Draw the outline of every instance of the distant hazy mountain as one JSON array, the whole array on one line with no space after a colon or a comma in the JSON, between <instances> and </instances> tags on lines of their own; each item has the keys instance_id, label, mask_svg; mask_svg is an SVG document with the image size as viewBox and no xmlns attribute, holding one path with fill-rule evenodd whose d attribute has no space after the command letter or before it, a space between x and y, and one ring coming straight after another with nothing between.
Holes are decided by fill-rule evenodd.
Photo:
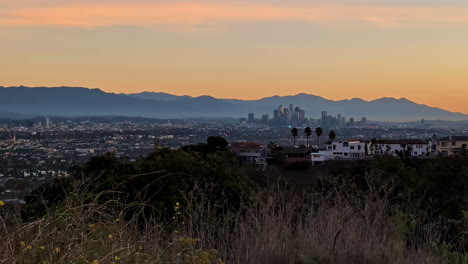
<instances>
[{"instance_id":1,"label":"distant hazy mountain","mask_svg":"<svg viewBox=\"0 0 468 264\"><path fill-rule=\"evenodd\" d=\"M166 93L160 92L141 92L143 93L125 94L122 93L122 95L126 95L137 98L142 99L158 100L163 101L169 101L169 102L178 100L182 98L186 98L186 99L191 98L193 97L187 96L178 96Z\"/></svg>"},{"instance_id":2,"label":"distant hazy mountain","mask_svg":"<svg viewBox=\"0 0 468 264\"><path fill-rule=\"evenodd\" d=\"M47 88L43 87L31 88L21 86L5 88L0 86L0 112L6 113L66 116L113 115L136 116L158 118L220 117L245 117L249 113L255 113L258 118L263 114L273 114L273 109L277 109L280 104L288 107L292 104L305 110L308 117L319 118L321 111L326 111L332 115L341 114L345 116L358 118L365 116L371 120L394 121L408 121L421 119L434 120L468 120L468 115L448 111L412 102L406 99L384 98L371 101L366 101L358 98L336 101L326 99L322 97L306 94L300 94L292 96L275 96L255 100L219 99L208 96L193 97L189 96L178 96L165 93L156 93L148 92L133 94L121 94L107 93L100 90L76 87L63 87Z\"/></svg>"}]
</instances>

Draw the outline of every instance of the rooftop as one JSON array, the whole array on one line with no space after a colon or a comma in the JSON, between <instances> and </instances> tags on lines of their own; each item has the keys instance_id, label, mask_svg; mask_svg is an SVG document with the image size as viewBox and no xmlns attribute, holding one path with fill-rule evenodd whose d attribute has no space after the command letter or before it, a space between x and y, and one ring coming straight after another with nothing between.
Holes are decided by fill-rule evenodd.
<instances>
[{"instance_id":1,"label":"rooftop","mask_svg":"<svg viewBox=\"0 0 468 264\"><path fill-rule=\"evenodd\" d=\"M233 144L232 142L230 148L234 150L260 150L264 148L263 145L260 144L255 142L234 142Z\"/></svg>"},{"instance_id":2,"label":"rooftop","mask_svg":"<svg viewBox=\"0 0 468 264\"><path fill-rule=\"evenodd\" d=\"M311 152L311 151L308 147L302 146L280 146L275 148L270 152L277 154L307 154Z\"/></svg>"},{"instance_id":3,"label":"rooftop","mask_svg":"<svg viewBox=\"0 0 468 264\"><path fill-rule=\"evenodd\" d=\"M427 144L427 142L423 140L415 139L401 139L399 140L380 140L376 142L379 144L395 144L406 145L423 144Z\"/></svg>"},{"instance_id":4,"label":"rooftop","mask_svg":"<svg viewBox=\"0 0 468 264\"><path fill-rule=\"evenodd\" d=\"M446 137L438 139L440 141L448 141L452 140L457 141L468 141L468 136L449 136L447 137Z\"/></svg>"}]
</instances>

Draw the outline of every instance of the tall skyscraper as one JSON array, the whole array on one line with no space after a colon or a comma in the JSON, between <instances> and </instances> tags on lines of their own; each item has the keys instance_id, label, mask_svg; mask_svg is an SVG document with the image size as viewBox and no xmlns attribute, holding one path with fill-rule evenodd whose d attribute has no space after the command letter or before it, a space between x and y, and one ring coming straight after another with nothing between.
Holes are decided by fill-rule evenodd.
<instances>
[{"instance_id":1,"label":"tall skyscraper","mask_svg":"<svg viewBox=\"0 0 468 264\"><path fill-rule=\"evenodd\" d=\"M288 120L291 120L293 118L295 111L294 113L294 109L293 104L290 104L289 109L289 113Z\"/></svg>"},{"instance_id":2,"label":"tall skyscraper","mask_svg":"<svg viewBox=\"0 0 468 264\"><path fill-rule=\"evenodd\" d=\"M269 116L268 114L264 114L263 116L262 114L262 124L267 125L269 124Z\"/></svg>"},{"instance_id":3,"label":"tall skyscraper","mask_svg":"<svg viewBox=\"0 0 468 264\"><path fill-rule=\"evenodd\" d=\"M328 122L327 118L328 120L328 115L327 111L322 111L321 114L321 124L323 127L327 127L329 126Z\"/></svg>"},{"instance_id":4,"label":"tall skyscraper","mask_svg":"<svg viewBox=\"0 0 468 264\"><path fill-rule=\"evenodd\" d=\"M46 117L45 120L45 128L48 129L50 128L50 121L49 117Z\"/></svg>"},{"instance_id":5,"label":"tall skyscraper","mask_svg":"<svg viewBox=\"0 0 468 264\"><path fill-rule=\"evenodd\" d=\"M274 109L273 114L273 119L277 120L279 118L279 114L281 112L277 109Z\"/></svg>"},{"instance_id":6,"label":"tall skyscraper","mask_svg":"<svg viewBox=\"0 0 468 264\"><path fill-rule=\"evenodd\" d=\"M249 113L248 116L248 122L251 123L255 123L255 118L254 113Z\"/></svg>"}]
</instances>

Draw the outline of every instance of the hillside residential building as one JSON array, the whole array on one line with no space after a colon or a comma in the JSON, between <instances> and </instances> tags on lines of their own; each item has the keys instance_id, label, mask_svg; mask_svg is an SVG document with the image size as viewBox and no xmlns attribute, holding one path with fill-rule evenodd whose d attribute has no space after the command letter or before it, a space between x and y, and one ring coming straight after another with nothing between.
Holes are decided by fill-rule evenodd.
<instances>
[{"instance_id":1,"label":"hillside residential building","mask_svg":"<svg viewBox=\"0 0 468 264\"><path fill-rule=\"evenodd\" d=\"M303 146L277 146L270 150L268 156L269 163L274 162L274 163L278 162L286 164L302 163L309 163L310 165L311 160L310 156L311 152L310 148Z\"/></svg>"},{"instance_id":2,"label":"hillside residential building","mask_svg":"<svg viewBox=\"0 0 468 264\"><path fill-rule=\"evenodd\" d=\"M409 140L378 140L374 142L370 142L368 145L368 153L373 156L384 155L396 156L401 153L407 153L414 157L429 156L431 152L431 143L423 140L415 140L411 139Z\"/></svg>"},{"instance_id":3,"label":"hillside residential building","mask_svg":"<svg viewBox=\"0 0 468 264\"><path fill-rule=\"evenodd\" d=\"M311 151L308 147L302 146L280 146L273 148L270 152L270 156L275 157L293 159L305 159L309 158Z\"/></svg>"},{"instance_id":4,"label":"hillside residential building","mask_svg":"<svg viewBox=\"0 0 468 264\"><path fill-rule=\"evenodd\" d=\"M436 151L438 155L448 156L457 155L463 152L463 151L467 151L468 145L468 137L466 136L448 136L450 137L446 137L438 139L437 142Z\"/></svg>"},{"instance_id":5,"label":"hillside residential building","mask_svg":"<svg viewBox=\"0 0 468 264\"><path fill-rule=\"evenodd\" d=\"M323 153L326 153L328 157L333 157L333 159L363 159L366 155L366 143L362 141L356 140L348 140L340 142L334 142L326 146L326 151Z\"/></svg>"},{"instance_id":6,"label":"hillside residential building","mask_svg":"<svg viewBox=\"0 0 468 264\"><path fill-rule=\"evenodd\" d=\"M266 162L265 161L266 155L266 150L264 146L258 143L252 142L234 142L236 143L231 143L230 148L231 150L237 154L237 156L241 162L257 164Z\"/></svg>"}]
</instances>

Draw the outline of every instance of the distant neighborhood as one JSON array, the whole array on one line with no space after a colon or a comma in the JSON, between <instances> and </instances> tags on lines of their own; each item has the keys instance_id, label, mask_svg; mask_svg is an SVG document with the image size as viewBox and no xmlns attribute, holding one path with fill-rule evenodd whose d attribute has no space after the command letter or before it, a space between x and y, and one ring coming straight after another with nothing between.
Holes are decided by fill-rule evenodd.
<instances>
[{"instance_id":1,"label":"distant neighborhood","mask_svg":"<svg viewBox=\"0 0 468 264\"><path fill-rule=\"evenodd\" d=\"M379 139L365 140L346 140L334 142L330 140L325 146L320 148L316 145L304 146L306 145L296 146L265 145L255 142L234 142L230 144L231 150L236 153L241 162L263 165L266 164L274 164L279 162L288 163L306 162L312 165L319 165L329 161L344 161L365 160L372 159L379 156L395 156L424 159L432 158L438 156L468 155L468 136L450 136L438 139L434 138L429 140L407 139L391 140Z\"/></svg>"}]
</instances>

